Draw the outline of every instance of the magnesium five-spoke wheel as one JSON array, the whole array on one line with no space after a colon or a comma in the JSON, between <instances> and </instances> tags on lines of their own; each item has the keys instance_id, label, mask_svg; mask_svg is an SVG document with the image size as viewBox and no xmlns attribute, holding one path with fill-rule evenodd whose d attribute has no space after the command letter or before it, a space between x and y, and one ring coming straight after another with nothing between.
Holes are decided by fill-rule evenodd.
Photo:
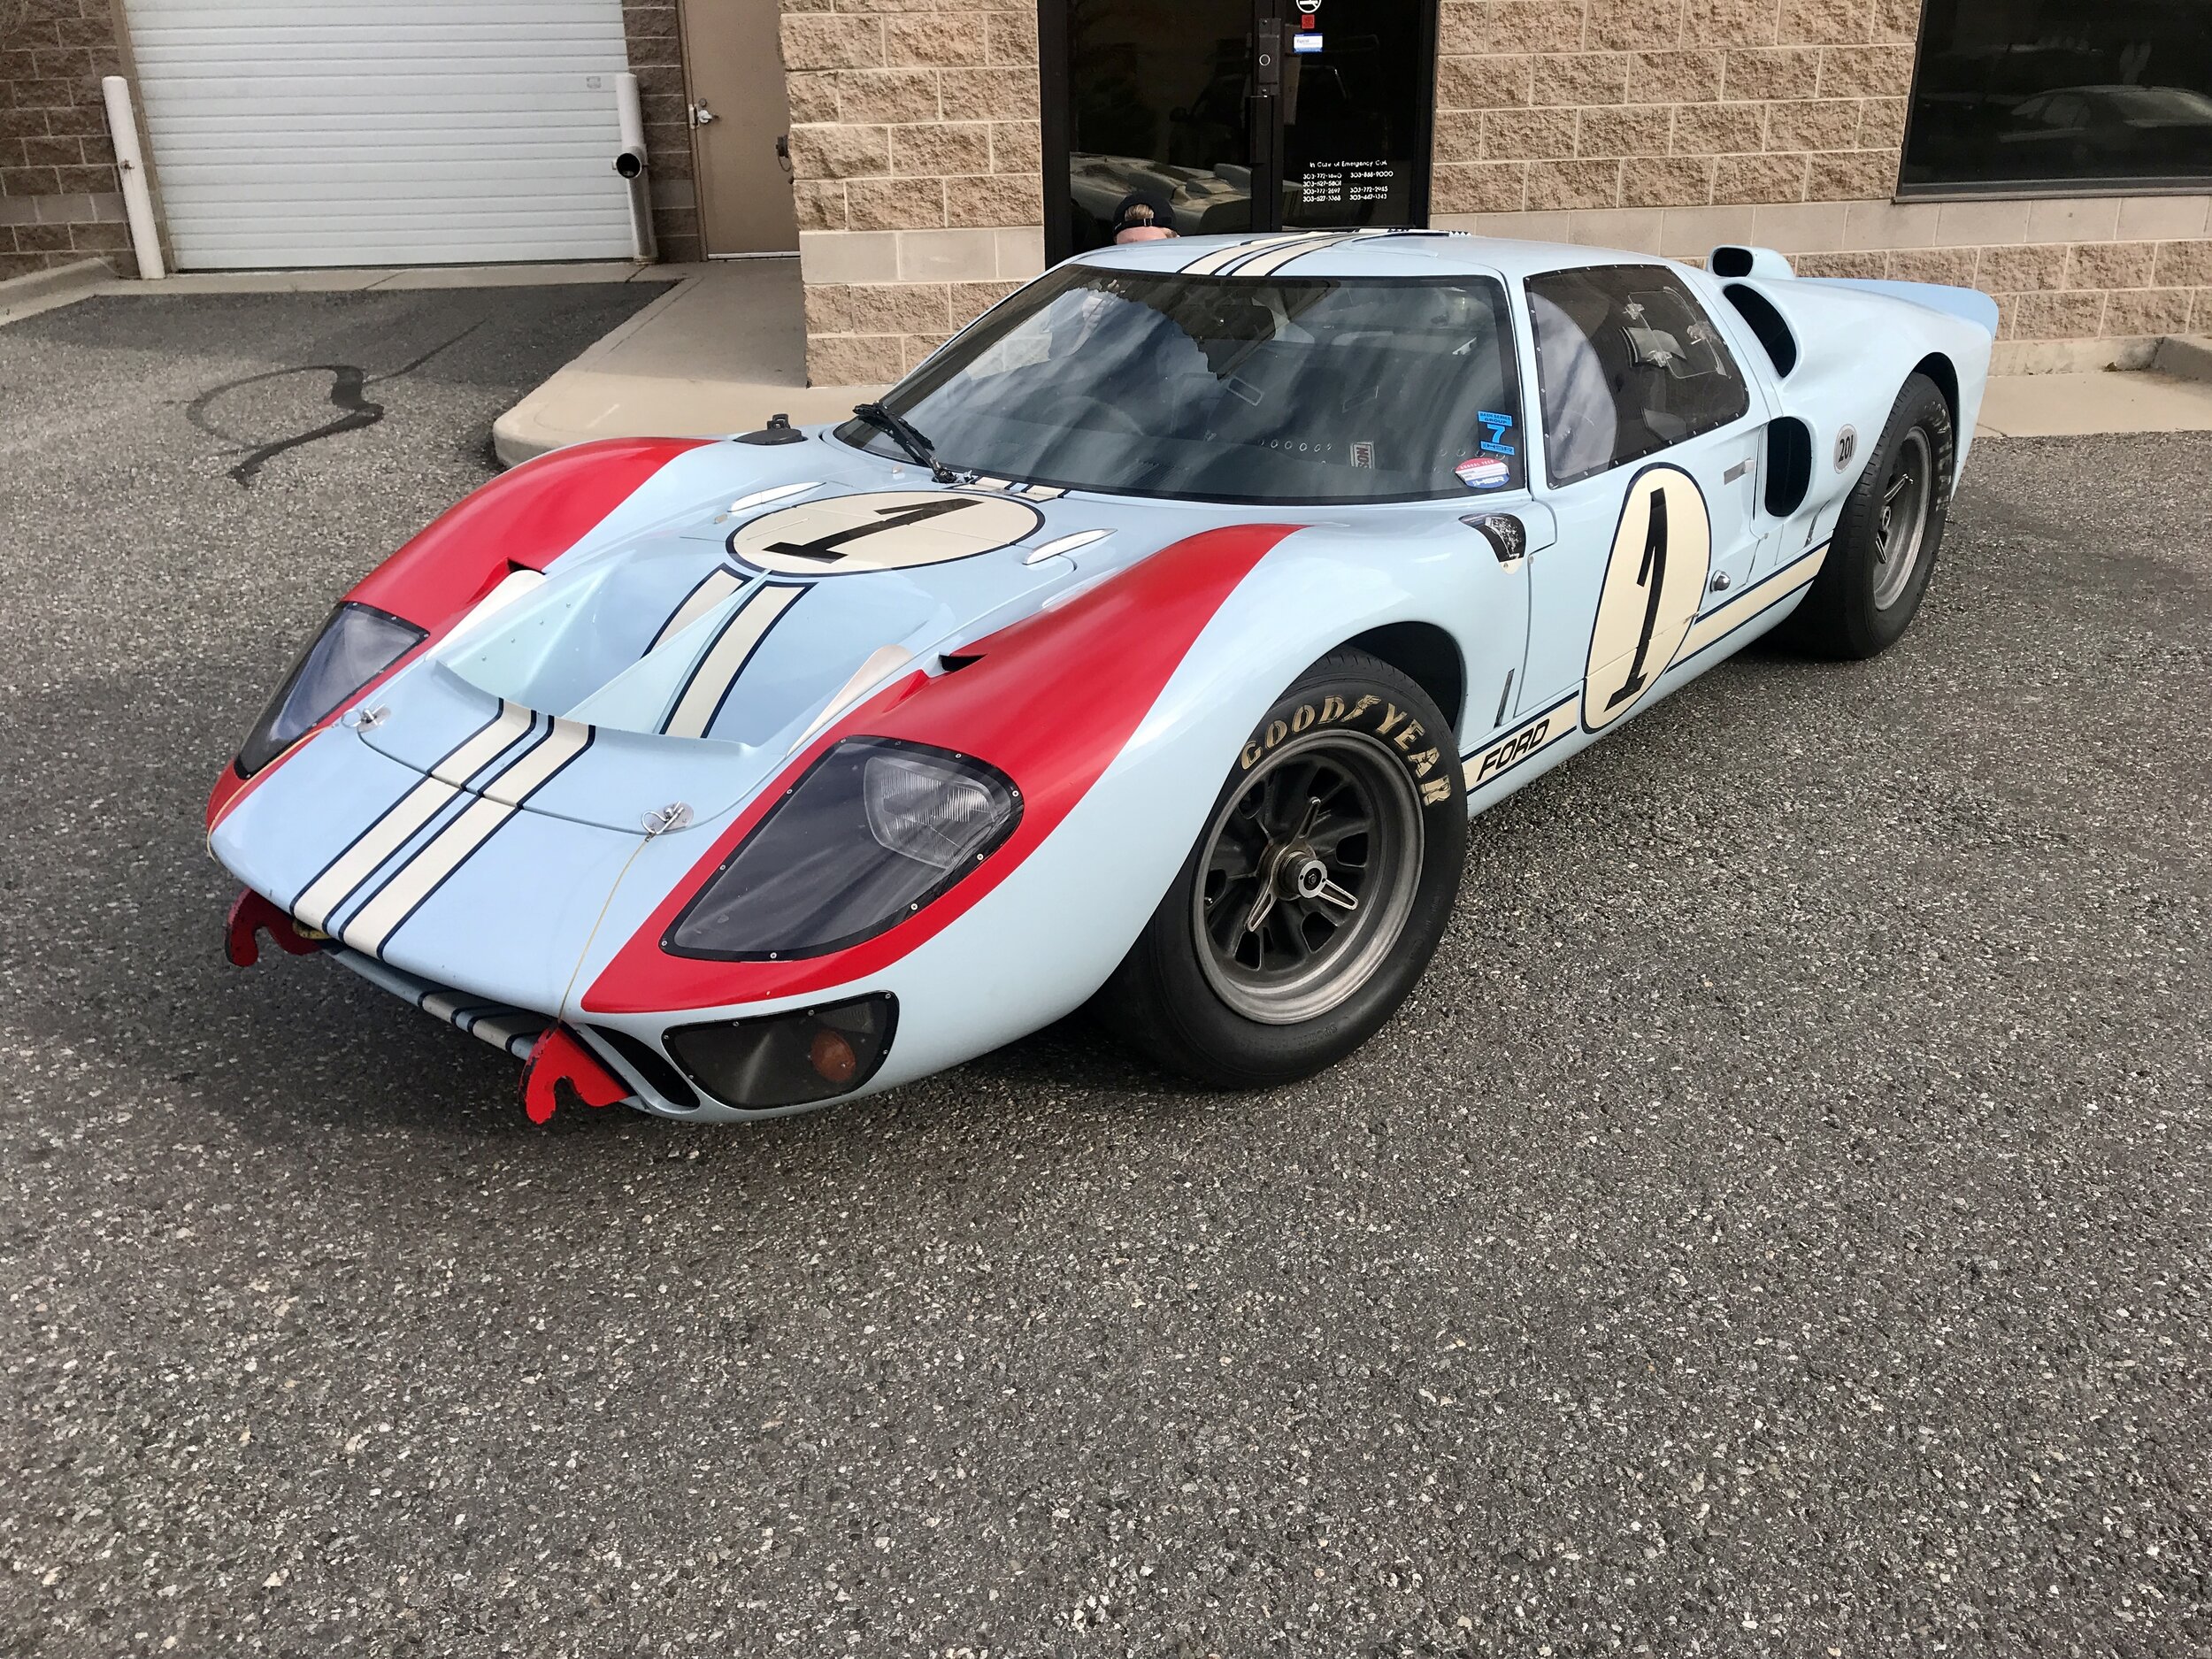
<instances>
[{"instance_id":1,"label":"magnesium five-spoke wheel","mask_svg":"<svg viewBox=\"0 0 2212 1659\"><path fill-rule=\"evenodd\" d=\"M1908 378L1858 480L1846 498L1821 572L1789 625L1796 641L1822 655L1847 658L1872 657L1896 641L1919 608L1933 571L1956 468L1954 426L1948 403L1933 381L1917 373Z\"/></svg>"},{"instance_id":2,"label":"magnesium five-spoke wheel","mask_svg":"<svg viewBox=\"0 0 2212 1659\"><path fill-rule=\"evenodd\" d=\"M1176 880L1101 997L1101 1010L1125 1039L1164 1064L1219 1087L1253 1087L1302 1077L1338 1059L1382 1025L1421 975L1447 921L1464 857L1465 810L1449 720L1410 680L1367 654L1343 650L1314 665L1266 714L1241 751Z\"/></svg>"}]
</instances>

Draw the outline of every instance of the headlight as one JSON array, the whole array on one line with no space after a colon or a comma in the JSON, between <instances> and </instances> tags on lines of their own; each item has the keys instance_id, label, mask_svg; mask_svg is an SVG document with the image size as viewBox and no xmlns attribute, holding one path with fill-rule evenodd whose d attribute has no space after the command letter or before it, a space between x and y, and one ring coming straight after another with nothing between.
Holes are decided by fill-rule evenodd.
<instances>
[{"instance_id":1,"label":"headlight","mask_svg":"<svg viewBox=\"0 0 2212 1659\"><path fill-rule=\"evenodd\" d=\"M235 763L241 777L250 777L425 638L425 630L378 610L355 603L341 603L286 679L241 747Z\"/></svg>"},{"instance_id":2,"label":"headlight","mask_svg":"<svg viewBox=\"0 0 2212 1659\"><path fill-rule=\"evenodd\" d=\"M1022 810L1018 792L1002 773L967 757L882 739L857 738L840 742L803 775L713 875L666 933L663 947L676 955L721 959L781 959L825 954L870 938L919 910L987 857L1012 833Z\"/></svg>"}]
</instances>

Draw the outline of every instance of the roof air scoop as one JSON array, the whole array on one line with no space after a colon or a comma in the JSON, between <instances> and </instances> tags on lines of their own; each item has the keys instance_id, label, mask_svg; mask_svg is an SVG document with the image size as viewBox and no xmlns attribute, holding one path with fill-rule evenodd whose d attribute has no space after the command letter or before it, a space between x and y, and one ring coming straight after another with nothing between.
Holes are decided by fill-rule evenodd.
<instances>
[{"instance_id":1,"label":"roof air scoop","mask_svg":"<svg viewBox=\"0 0 2212 1659\"><path fill-rule=\"evenodd\" d=\"M1748 277L1779 279L1793 277L1794 273L1787 261L1780 253L1770 249L1722 244L1714 248L1709 256L1708 269L1715 276L1730 279Z\"/></svg>"}]
</instances>

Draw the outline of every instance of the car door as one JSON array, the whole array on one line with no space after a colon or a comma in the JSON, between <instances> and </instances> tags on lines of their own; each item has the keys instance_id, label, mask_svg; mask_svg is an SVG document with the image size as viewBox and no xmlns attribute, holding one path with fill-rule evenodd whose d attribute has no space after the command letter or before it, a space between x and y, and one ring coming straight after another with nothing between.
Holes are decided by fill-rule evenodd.
<instances>
[{"instance_id":1,"label":"car door","mask_svg":"<svg viewBox=\"0 0 2212 1659\"><path fill-rule=\"evenodd\" d=\"M1559 270L1527 278L1524 294L1534 348L1545 501L1557 518L1557 540L1530 559L1532 618L1522 714L1563 703L1578 691L1581 727L1594 733L1626 715L1648 695L1697 616L1747 583L1762 533L1756 491L1765 405L1686 280L1664 265L1625 264Z\"/></svg>"}]
</instances>

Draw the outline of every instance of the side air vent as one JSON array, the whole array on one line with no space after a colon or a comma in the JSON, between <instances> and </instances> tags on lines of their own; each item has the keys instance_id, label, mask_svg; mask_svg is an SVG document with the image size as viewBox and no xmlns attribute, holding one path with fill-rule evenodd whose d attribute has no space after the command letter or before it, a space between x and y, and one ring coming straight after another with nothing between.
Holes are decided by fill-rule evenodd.
<instances>
[{"instance_id":1,"label":"side air vent","mask_svg":"<svg viewBox=\"0 0 2212 1659\"><path fill-rule=\"evenodd\" d=\"M1781 417L1770 422L1767 429L1767 453L1764 474L1764 510L1770 516L1779 518L1790 517L1802 503L1809 490L1812 474L1812 435L1807 424L1795 417Z\"/></svg>"},{"instance_id":2,"label":"side air vent","mask_svg":"<svg viewBox=\"0 0 2212 1659\"><path fill-rule=\"evenodd\" d=\"M1730 283L1723 289L1725 296L1746 321L1759 340L1778 376L1786 377L1795 367L1799 354L1795 337L1777 307L1760 291L1741 283Z\"/></svg>"}]
</instances>

